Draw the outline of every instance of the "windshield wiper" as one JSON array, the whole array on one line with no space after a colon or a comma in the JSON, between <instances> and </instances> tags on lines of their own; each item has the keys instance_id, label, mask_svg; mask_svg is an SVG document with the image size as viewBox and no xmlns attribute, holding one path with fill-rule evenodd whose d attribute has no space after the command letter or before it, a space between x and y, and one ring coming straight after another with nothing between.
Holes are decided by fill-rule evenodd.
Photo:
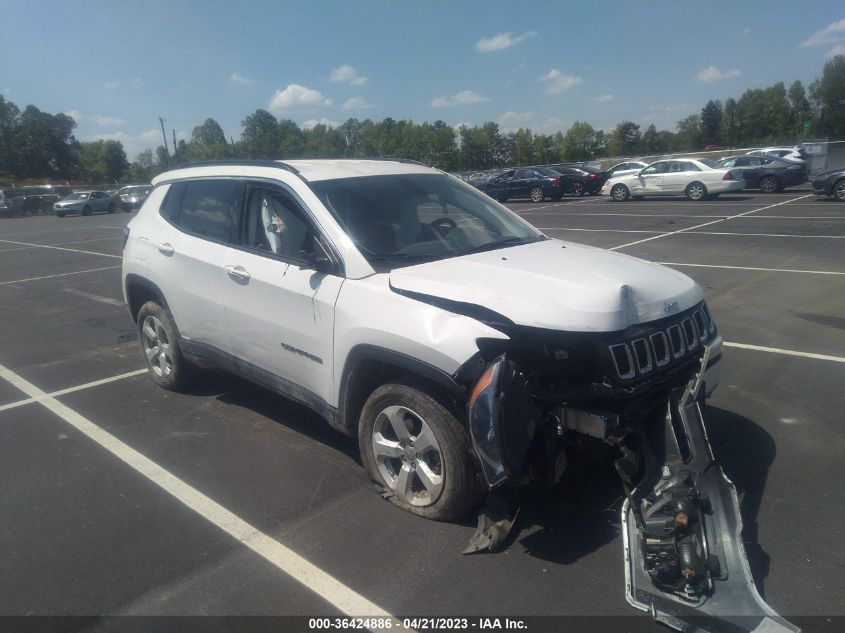
<instances>
[{"instance_id":1,"label":"windshield wiper","mask_svg":"<svg viewBox=\"0 0 845 633\"><path fill-rule=\"evenodd\" d=\"M503 246L524 244L533 241L531 238L527 237L508 236L481 245L460 253L460 255L463 255L482 252L490 250L494 250Z\"/></svg>"}]
</instances>

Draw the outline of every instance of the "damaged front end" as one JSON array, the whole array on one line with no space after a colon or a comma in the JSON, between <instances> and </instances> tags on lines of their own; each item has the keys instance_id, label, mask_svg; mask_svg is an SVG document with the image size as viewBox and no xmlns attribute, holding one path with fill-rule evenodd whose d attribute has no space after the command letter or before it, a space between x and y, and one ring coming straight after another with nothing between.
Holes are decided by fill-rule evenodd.
<instances>
[{"instance_id":1,"label":"damaged front end","mask_svg":"<svg viewBox=\"0 0 845 633\"><path fill-rule=\"evenodd\" d=\"M532 480L554 485L566 470L567 451L577 447L581 438L600 443L617 453L616 467L626 494L622 516L627 601L634 607L650 612L656 620L682 631L744 631L782 633L799 631L765 604L753 582L742 540L742 522L735 488L714 459L701 414L704 398L715 386L722 341L703 303L688 312L621 333L581 335L513 330L507 346L486 350L487 358L477 364L468 402L467 421L473 449L491 495L467 552L499 548L513 524L518 506L513 489Z\"/></svg>"}]
</instances>

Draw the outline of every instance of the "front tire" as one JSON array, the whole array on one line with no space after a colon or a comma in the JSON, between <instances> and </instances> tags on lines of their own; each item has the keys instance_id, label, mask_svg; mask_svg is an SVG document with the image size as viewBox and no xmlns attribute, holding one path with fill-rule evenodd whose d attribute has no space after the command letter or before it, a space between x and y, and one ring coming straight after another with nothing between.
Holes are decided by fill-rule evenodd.
<instances>
[{"instance_id":1,"label":"front tire","mask_svg":"<svg viewBox=\"0 0 845 633\"><path fill-rule=\"evenodd\" d=\"M618 202L623 202L627 200L630 196L630 192L627 186L621 184L617 184L612 187L610 194L612 199Z\"/></svg>"},{"instance_id":2,"label":"front tire","mask_svg":"<svg viewBox=\"0 0 845 633\"><path fill-rule=\"evenodd\" d=\"M686 196L691 200L698 201L706 199L707 195L707 190L704 184L696 181L688 185L685 191Z\"/></svg>"},{"instance_id":3,"label":"front tire","mask_svg":"<svg viewBox=\"0 0 845 633\"><path fill-rule=\"evenodd\" d=\"M108 207L108 212L109 214L113 214L115 211L115 207L114 203L110 203Z\"/></svg>"},{"instance_id":4,"label":"front tire","mask_svg":"<svg viewBox=\"0 0 845 633\"><path fill-rule=\"evenodd\" d=\"M774 193L780 191L781 187L779 182L777 178L773 176L764 176L759 182L759 188L761 192L768 193Z\"/></svg>"},{"instance_id":5,"label":"front tire","mask_svg":"<svg viewBox=\"0 0 845 633\"><path fill-rule=\"evenodd\" d=\"M534 187L529 191L529 196L532 202L542 202L545 198L542 188L538 187Z\"/></svg>"},{"instance_id":6,"label":"front tire","mask_svg":"<svg viewBox=\"0 0 845 633\"><path fill-rule=\"evenodd\" d=\"M580 197L584 195L585 191L584 184L579 182L575 182L573 189L573 196Z\"/></svg>"},{"instance_id":7,"label":"front tire","mask_svg":"<svg viewBox=\"0 0 845 633\"><path fill-rule=\"evenodd\" d=\"M87 206L83 208L82 215L85 216L90 216L92 213L91 207Z\"/></svg>"},{"instance_id":8,"label":"front tire","mask_svg":"<svg viewBox=\"0 0 845 633\"><path fill-rule=\"evenodd\" d=\"M434 520L451 520L468 512L478 500L480 488L475 470L470 461L467 434L455 416L427 391L426 387L393 382L377 388L368 398L362 410L358 426L359 445L362 461L371 479L389 494L388 501L413 514Z\"/></svg>"},{"instance_id":9,"label":"front tire","mask_svg":"<svg viewBox=\"0 0 845 633\"><path fill-rule=\"evenodd\" d=\"M159 386L175 392L190 383L192 368L182 354L178 342L178 332L169 312L153 300L144 304L139 311L137 321L139 342L152 378Z\"/></svg>"},{"instance_id":10,"label":"front tire","mask_svg":"<svg viewBox=\"0 0 845 633\"><path fill-rule=\"evenodd\" d=\"M831 190L834 198L836 198L838 201L845 202L845 179L841 179L835 183Z\"/></svg>"}]
</instances>

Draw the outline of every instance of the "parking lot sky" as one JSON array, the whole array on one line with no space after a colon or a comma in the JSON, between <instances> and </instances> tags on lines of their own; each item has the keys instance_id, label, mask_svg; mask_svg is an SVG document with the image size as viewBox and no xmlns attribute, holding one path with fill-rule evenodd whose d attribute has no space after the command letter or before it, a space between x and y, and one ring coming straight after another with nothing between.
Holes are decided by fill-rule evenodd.
<instances>
[{"instance_id":1,"label":"parking lot sky","mask_svg":"<svg viewBox=\"0 0 845 633\"><path fill-rule=\"evenodd\" d=\"M0 92L20 107L33 103L46 112L67 112L76 118L78 139L113 138L123 142L131 160L140 150L160 144L159 114L184 138L208 116L220 122L227 136L240 137L242 119L259 107L308 126L320 121L337 125L349 118L443 120L452 125L497 121L505 130L525 127L551 134L581 119L606 130L625 119L670 130L683 117L698 112L708 99L739 97L746 89L799 79L807 84L820 75L825 59L845 52L845 12L840 1L715 2L505 3L468 2L390 3L385 1L284 3L272 2L211 2L69 3L0 0Z\"/></svg>"}]
</instances>

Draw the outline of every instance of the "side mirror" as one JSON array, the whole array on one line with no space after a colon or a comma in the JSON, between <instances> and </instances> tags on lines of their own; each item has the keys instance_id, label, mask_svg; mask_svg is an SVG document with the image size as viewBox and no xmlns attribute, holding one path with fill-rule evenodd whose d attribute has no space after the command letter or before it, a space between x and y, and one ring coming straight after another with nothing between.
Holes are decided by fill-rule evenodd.
<instances>
[{"instance_id":1,"label":"side mirror","mask_svg":"<svg viewBox=\"0 0 845 633\"><path fill-rule=\"evenodd\" d=\"M324 246L320 239L313 238L313 250L306 259L306 264L302 267L305 269L312 269L319 273L330 274L336 272L337 267L334 260Z\"/></svg>"}]
</instances>

